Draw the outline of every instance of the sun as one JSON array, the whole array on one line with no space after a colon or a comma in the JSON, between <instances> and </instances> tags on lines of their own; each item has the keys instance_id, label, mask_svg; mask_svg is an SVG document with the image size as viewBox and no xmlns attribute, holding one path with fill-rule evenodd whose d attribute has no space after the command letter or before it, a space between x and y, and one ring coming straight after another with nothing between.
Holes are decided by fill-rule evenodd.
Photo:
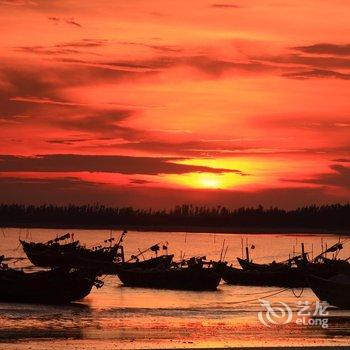
<instances>
[{"instance_id":1,"label":"sun","mask_svg":"<svg viewBox=\"0 0 350 350\"><path fill-rule=\"evenodd\" d=\"M240 182L241 176L236 174L228 173L212 173L206 172L200 173L194 172L196 173L190 173L178 175L167 175L166 178L170 183L191 188L200 189L227 189L233 187Z\"/></svg>"},{"instance_id":2,"label":"sun","mask_svg":"<svg viewBox=\"0 0 350 350\"><path fill-rule=\"evenodd\" d=\"M184 173L185 174L168 174L163 177L170 186L174 185L188 188L199 189L217 190L246 189L246 190L255 188L259 182L266 181L265 177L261 173L261 169L269 169L268 165L262 164L256 159L249 159L234 157L236 158L206 158L186 159L174 161L172 163L193 166L201 166L214 169L213 171ZM258 173L258 176L252 176L251 173Z\"/></svg>"},{"instance_id":3,"label":"sun","mask_svg":"<svg viewBox=\"0 0 350 350\"><path fill-rule=\"evenodd\" d=\"M205 172L201 173L192 173L186 174L180 177L180 182L185 185L192 188L213 189L219 189L226 188L227 184L225 176L222 174L210 173Z\"/></svg>"},{"instance_id":4,"label":"sun","mask_svg":"<svg viewBox=\"0 0 350 350\"><path fill-rule=\"evenodd\" d=\"M203 174L203 176L199 176L199 177L197 180L199 187L204 188L219 189L222 185L222 179L220 179L220 175L216 175Z\"/></svg>"}]
</instances>

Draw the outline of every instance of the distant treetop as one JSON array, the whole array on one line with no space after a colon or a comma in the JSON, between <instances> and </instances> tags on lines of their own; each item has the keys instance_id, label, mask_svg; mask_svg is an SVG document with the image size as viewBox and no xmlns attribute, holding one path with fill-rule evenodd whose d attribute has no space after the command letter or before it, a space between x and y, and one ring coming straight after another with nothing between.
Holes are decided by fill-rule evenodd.
<instances>
[{"instance_id":1,"label":"distant treetop","mask_svg":"<svg viewBox=\"0 0 350 350\"><path fill-rule=\"evenodd\" d=\"M176 206L172 209L167 210L143 209L138 209L130 207L111 207L100 204L86 205L69 205L65 206L49 205L42 205L0 204L0 226L45 226L49 227L72 226L90 227L131 226L156 226L227 227L236 227L287 228L300 227L320 229L350 229L350 204L317 205L312 205L290 210L280 209L276 207L264 208L260 205L256 207L245 207L232 209L221 206L211 207L186 204Z\"/></svg>"}]
</instances>

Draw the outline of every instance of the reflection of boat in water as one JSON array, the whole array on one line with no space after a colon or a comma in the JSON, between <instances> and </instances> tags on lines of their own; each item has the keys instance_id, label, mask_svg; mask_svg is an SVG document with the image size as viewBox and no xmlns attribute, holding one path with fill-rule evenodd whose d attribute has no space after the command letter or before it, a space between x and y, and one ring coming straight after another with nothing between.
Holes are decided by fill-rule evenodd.
<instances>
[{"instance_id":1,"label":"reflection of boat in water","mask_svg":"<svg viewBox=\"0 0 350 350\"><path fill-rule=\"evenodd\" d=\"M191 290L198 290L202 291L207 290L216 290L221 280L221 276L217 268L213 266L205 267L199 258L198 260L193 258L187 261L186 265L182 264L178 264L167 267L163 265L149 269L139 268L127 268L119 267L117 270L117 274L122 283L127 286L166 289Z\"/></svg>"},{"instance_id":2,"label":"reflection of boat in water","mask_svg":"<svg viewBox=\"0 0 350 350\"><path fill-rule=\"evenodd\" d=\"M340 274L327 279L312 275L308 276L309 285L318 298L322 301L326 301L331 305L346 309L350 309L350 275L346 274Z\"/></svg>"},{"instance_id":3,"label":"reflection of boat in water","mask_svg":"<svg viewBox=\"0 0 350 350\"><path fill-rule=\"evenodd\" d=\"M61 304L68 303L82 299L88 295L94 285L98 287L102 286L102 282L97 279L96 274L91 271L79 269L57 269L49 271L42 271L30 273L26 273L21 270L17 270L4 267L0 267L0 300L8 302L42 303L55 304Z\"/></svg>"}]
</instances>

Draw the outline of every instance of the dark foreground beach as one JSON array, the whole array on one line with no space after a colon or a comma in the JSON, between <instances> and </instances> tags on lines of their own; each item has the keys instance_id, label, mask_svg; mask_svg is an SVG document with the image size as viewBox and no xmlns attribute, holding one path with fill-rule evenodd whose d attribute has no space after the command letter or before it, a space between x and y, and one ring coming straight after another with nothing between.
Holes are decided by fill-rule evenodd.
<instances>
[{"instance_id":1,"label":"dark foreground beach","mask_svg":"<svg viewBox=\"0 0 350 350\"><path fill-rule=\"evenodd\" d=\"M101 349L106 350L126 349L124 350L133 349L168 349L170 350L175 349L198 350L208 349L207 347L187 347L179 345L176 345L172 347L152 347L144 348L146 347L139 348L137 344L131 345L124 347L123 344L115 343L100 344L99 342L82 342L77 345L74 341L69 341L62 343L51 342L41 342L25 344L7 344L5 349L12 350L30 350L35 349L42 350L46 350L52 347L58 350L65 350L69 349L76 350L82 349L87 350L97 350ZM209 349L215 350L227 349L244 350L248 349L253 350L263 349L266 350L281 350L285 349L292 350L303 350L306 348L312 350L340 350L349 349L350 347L346 345L340 346L325 346L317 345L296 347L287 345L285 346L277 346L273 347L269 346L265 347L259 346L232 347L228 346L211 348Z\"/></svg>"}]
</instances>

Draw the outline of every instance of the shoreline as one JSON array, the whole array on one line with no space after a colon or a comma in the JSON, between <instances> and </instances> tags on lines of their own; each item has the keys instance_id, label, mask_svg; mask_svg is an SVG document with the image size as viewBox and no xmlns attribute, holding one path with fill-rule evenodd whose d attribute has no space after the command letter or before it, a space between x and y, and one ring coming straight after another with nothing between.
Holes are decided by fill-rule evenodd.
<instances>
[{"instance_id":1,"label":"shoreline","mask_svg":"<svg viewBox=\"0 0 350 350\"><path fill-rule=\"evenodd\" d=\"M27 344L23 342L4 342L0 341L0 345L4 345L4 349L11 350L29 350L34 348L38 350L47 350L48 342L54 345L57 350L64 350L68 348L76 350L94 350L99 349L107 350L118 349L117 346L121 346L120 349L129 350L192 350L221 350L225 349L240 350L286 350L302 350L306 349L311 350L340 350L349 349L349 345L322 345L288 346L251 346L232 346L212 347L193 347L183 346L183 344L173 344L170 346L158 347L157 345L152 347L134 345L132 341L128 344L115 344L115 341L110 344L100 344L96 343L88 344L73 343L70 341L52 342L48 340L31 342Z\"/></svg>"},{"instance_id":2,"label":"shoreline","mask_svg":"<svg viewBox=\"0 0 350 350\"><path fill-rule=\"evenodd\" d=\"M173 226L155 225L151 226L131 225L102 225L58 224L38 224L0 223L2 229L10 228L29 229L27 228L38 229L68 229L91 230L126 230L140 232L185 232L192 233L241 234L302 234L317 235L321 234L328 235L335 235L350 236L350 230L342 229L316 228L294 227L260 227L250 226L252 227L224 226L220 227L214 226Z\"/></svg>"}]
</instances>

